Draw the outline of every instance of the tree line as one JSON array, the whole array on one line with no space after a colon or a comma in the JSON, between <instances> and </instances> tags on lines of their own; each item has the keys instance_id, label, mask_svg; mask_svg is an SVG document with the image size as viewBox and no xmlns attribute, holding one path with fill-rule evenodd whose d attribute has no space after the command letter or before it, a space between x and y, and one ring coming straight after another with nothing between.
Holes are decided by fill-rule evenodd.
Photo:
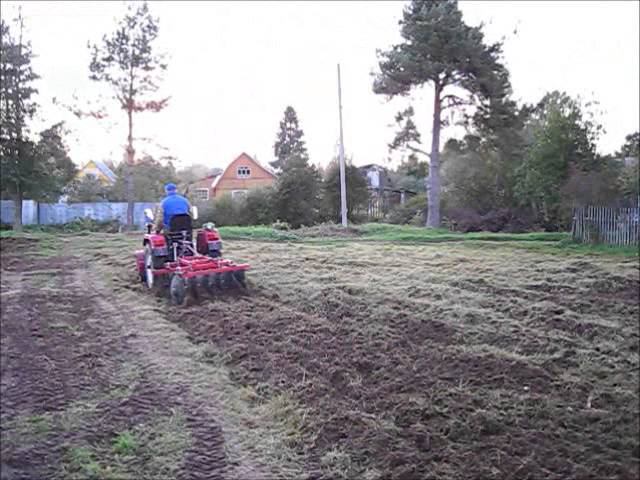
<instances>
[{"instance_id":1,"label":"tree line","mask_svg":"<svg viewBox=\"0 0 640 480\"><path fill-rule=\"evenodd\" d=\"M397 131L388 148L406 154L400 165L389 173L395 187L416 191L417 196L388 214L384 221L413 223L430 227L448 226L462 230L496 230L565 229L573 207L586 204L624 205L637 204L639 191L638 165L617 161L622 158L639 156L639 132L630 133L614 155L601 155L595 147L602 130L589 106L563 92L549 92L535 104L519 105L514 99L509 74L502 58L503 42L487 43L481 28L466 25L456 0L412 0L405 4L400 24L401 42L379 52L378 67L372 85L373 92L389 99L406 98L426 84L431 90L431 137L424 139L414 113L423 106L414 102L396 115ZM38 78L31 68L31 47L22 37L22 18L18 22L17 36L2 22L1 88L2 120L0 143L2 150L2 197L48 199L66 192L71 200L104 199L130 202L156 200L162 195L161 185L168 181L180 182L194 172L177 172L170 162L163 164L147 155L135 160L134 118L140 113L162 111L169 99L157 96L159 79L167 66L153 44L159 33L158 20L152 16L146 3L132 5L115 30L90 48L89 78L107 86L115 103L127 116L126 160L114 167L119 182L109 189L90 179L69 183L76 173L63 141L65 127L57 123L34 137L27 128L36 110L34 81ZM279 175L273 188L251 192L239 203L219 198L207 209L221 223L269 223L275 219L294 226L339 220L339 177L336 159L323 169L311 163L295 110L287 106L276 136L272 165ZM346 170L349 217L354 221L369 199L364 179L351 163ZM467 134L441 145L442 132L450 126L452 112ZM71 108L78 117L103 118L104 109Z\"/></svg>"},{"instance_id":2,"label":"tree line","mask_svg":"<svg viewBox=\"0 0 640 480\"><path fill-rule=\"evenodd\" d=\"M414 119L414 109L411 105L396 116L399 129L389 148L410 152L409 160L399 170L408 174L423 178L426 191L424 202L418 216L424 211L424 223L431 227L441 227L443 218L452 226L466 230L511 228L516 229L546 228L552 230L566 228L572 207L588 203L606 205L638 203L638 164L625 166L615 159L627 156L638 157L638 132L628 135L625 143L613 157L596 153L596 142L602 128L579 101L562 92L549 92L535 105L518 106L513 99L509 73L502 60L502 41L488 45L480 28L465 25L456 0L412 0L405 6L400 26L402 42L379 54L379 70L373 82L373 92L390 98L404 96L425 85L431 85L433 114L430 147L425 147ZM440 143L441 133L449 124L444 114L445 110L456 111L467 133L463 139L449 141L441 150Z\"/></svg>"}]
</instances>

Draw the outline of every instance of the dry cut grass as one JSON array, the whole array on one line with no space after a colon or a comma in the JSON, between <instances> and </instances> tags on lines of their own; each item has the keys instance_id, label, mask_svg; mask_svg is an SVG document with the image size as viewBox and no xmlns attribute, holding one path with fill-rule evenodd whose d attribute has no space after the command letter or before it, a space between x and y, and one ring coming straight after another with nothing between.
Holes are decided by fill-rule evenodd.
<instances>
[{"instance_id":1,"label":"dry cut grass","mask_svg":"<svg viewBox=\"0 0 640 480\"><path fill-rule=\"evenodd\" d=\"M225 362L237 383L254 388L260 403L284 395L296 402L302 413L295 447L306 457L307 469L329 478L363 476L367 478L634 478L638 471L638 407L639 275L637 259L548 255L510 247L451 244L408 246L368 243L315 245L233 242L227 253L252 264L253 295L248 298L218 299L171 311L170 318L191 333L193 338L209 342L225 354Z\"/></svg>"}]
</instances>

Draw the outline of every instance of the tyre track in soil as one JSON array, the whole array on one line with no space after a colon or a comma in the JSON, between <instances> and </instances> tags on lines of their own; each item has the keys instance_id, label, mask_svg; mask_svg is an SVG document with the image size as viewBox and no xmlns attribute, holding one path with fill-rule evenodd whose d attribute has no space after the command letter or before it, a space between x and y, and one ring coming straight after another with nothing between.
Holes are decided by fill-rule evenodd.
<instances>
[{"instance_id":1,"label":"tyre track in soil","mask_svg":"<svg viewBox=\"0 0 640 480\"><path fill-rule=\"evenodd\" d=\"M141 395L131 402L133 411L148 412L155 409L181 407L185 413L185 422L192 439L192 445L185 453L182 468L176 478L181 479L225 479L229 469L224 448L224 438L220 426L213 416L203 407L202 400L193 395L187 382L183 381L167 381L163 374L164 366L169 359L162 359L162 352L170 350L171 345L159 349L154 338L146 335L136 323L136 307L107 301L108 293L96 278L89 280L90 274L85 271L76 271L79 283L91 281L103 295L97 295L95 301L113 324L137 333L132 334L130 345L135 350L137 359L133 362L144 365L146 375L149 377L146 394ZM151 385L163 385L174 391L160 397ZM128 312L128 316L122 312Z\"/></svg>"},{"instance_id":2,"label":"tyre track in soil","mask_svg":"<svg viewBox=\"0 0 640 480\"><path fill-rule=\"evenodd\" d=\"M186 388L182 396L187 399L184 405L186 423L190 428L193 445L186 453L183 471L176 477L180 479L195 478L201 479L214 478L269 480L282 477L283 471L293 478L303 478L301 471L294 466L285 465L269 466L259 460L266 457L261 448L247 443L241 431L246 428L246 418L236 419L237 411L227 411L222 399L224 386L216 384L224 379L215 378L218 374L207 369L208 365L193 357L194 345L182 329L166 320L168 303L162 302L159 310L143 293L135 275L124 276L130 282L114 288L118 300L114 303L106 301L104 297L99 297L98 301L104 311L110 312L111 318L125 328L136 332L131 342L141 361L155 378L168 378ZM91 272L92 280L105 292L110 291L105 283L96 278L104 271L99 269ZM111 260L105 259L106 270L111 271ZM274 442L274 432L265 432L270 436L269 441ZM121 315L126 310L129 316ZM258 450L257 458L252 454ZM76 272L86 276L85 272Z\"/></svg>"},{"instance_id":3,"label":"tyre track in soil","mask_svg":"<svg viewBox=\"0 0 640 480\"><path fill-rule=\"evenodd\" d=\"M46 259L31 259L21 262L3 261L2 303L1 356L2 479L66 478L60 470L71 444L110 445L116 433L179 409L185 412L184 422L190 434L191 444L184 454L179 470L173 478L185 479L268 478L256 465L227 461L223 431L217 419L221 411L212 400L191 389L190 377L167 377L166 368L184 345L171 345L171 337L154 338L154 332L145 332L132 305L111 303L109 291L80 258L66 257L62 251L60 256ZM19 419L43 416L51 423L48 431L34 437L25 437L16 423ZM57 288L34 288L26 271L52 270ZM63 425L65 410L82 403L94 405L83 413L77 425L69 431ZM134 364L140 372L134 382L122 376L122 366ZM145 472L144 460L132 459L127 466ZM129 395L109 398L116 389L129 389ZM188 365L194 370L199 365Z\"/></svg>"}]
</instances>

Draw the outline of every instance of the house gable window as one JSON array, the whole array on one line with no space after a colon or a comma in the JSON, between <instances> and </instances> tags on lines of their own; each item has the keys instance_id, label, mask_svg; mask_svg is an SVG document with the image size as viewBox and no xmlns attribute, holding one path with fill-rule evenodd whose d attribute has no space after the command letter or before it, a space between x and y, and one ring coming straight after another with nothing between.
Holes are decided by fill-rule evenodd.
<instances>
[{"instance_id":1,"label":"house gable window","mask_svg":"<svg viewBox=\"0 0 640 480\"><path fill-rule=\"evenodd\" d=\"M194 190L194 199L200 201L208 201L209 199L209 189L205 188L198 188Z\"/></svg>"},{"instance_id":2,"label":"house gable window","mask_svg":"<svg viewBox=\"0 0 640 480\"><path fill-rule=\"evenodd\" d=\"M237 178L242 178L240 179L249 178L251 174L251 169L247 166L241 166L237 167Z\"/></svg>"}]
</instances>

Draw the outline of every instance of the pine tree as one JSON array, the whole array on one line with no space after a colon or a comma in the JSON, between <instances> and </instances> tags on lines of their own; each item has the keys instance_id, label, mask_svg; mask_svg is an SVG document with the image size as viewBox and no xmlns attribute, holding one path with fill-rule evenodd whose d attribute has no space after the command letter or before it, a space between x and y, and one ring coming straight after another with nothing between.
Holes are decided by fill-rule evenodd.
<instances>
[{"instance_id":1,"label":"pine tree","mask_svg":"<svg viewBox=\"0 0 640 480\"><path fill-rule=\"evenodd\" d=\"M158 19L151 15L146 1L136 6L131 4L127 13L120 21L116 30L109 35L105 35L100 45L89 45L92 55L89 68L91 80L105 83L110 86L119 105L127 113L128 129L126 156L126 168L124 174L126 182L126 196L128 203L127 222L129 226L133 225L134 183L132 169L135 155L133 131L133 123L134 113L149 112L159 112L167 106L169 98L156 99L148 97L158 91L160 75L167 68L162 55L155 52L154 43L158 36Z\"/></svg>"},{"instance_id":2,"label":"pine tree","mask_svg":"<svg viewBox=\"0 0 640 480\"><path fill-rule=\"evenodd\" d=\"M427 227L440 227L440 139L441 127L445 125L441 115L444 110L498 98L508 94L510 90L507 71L499 61L501 53L501 43L485 45L481 28L468 26L464 23L456 0L412 0L404 10L401 22L401 32L404 42L379 55L380 72L374 79L373 92L391 97L408 95L412 89L431 83L434 89L433 106L433 126L430 152L420 147L420 137L416 136L417 130L411 122L396 144L411 145L413 153L420 153L429 159ZM468 98L445 92L451 87L467 92ZM413 111L405 111L401 116L400 121L411 117Z\"/></svg>"},{"instance_id":3,"label":"pine tree","mask_svg":"<svg viewBox=\"0 0 640 480\"><path fill-rule=\"evenodd\" d=\"M299 155L288 156L285 168L278 177L273 195L274 209L278 219L289 223L294 229L304 225L312 225L317 221L320 213L321 193L321 177L316 167L309 164L307 158Z\"/></svg>"},{"instance_id":4,"label":"pine tree","mask_svg":"<svg viewBox=\"0 0 640 480\"><path fill-rule=\"evenodd\" d=\"M289 158L294 157L301 159L309 159L307 151L303 137L304 133L300 127L297 115L293 107L287 106L284 113L284 117L280 124L280 128L274 146L274 154L276 159L269 164L278 171L283 170Z\"/></svg>"},{"instance_id":5,"label":"pine tree","mask_svg":"<svg viewBox=\"0 0 640 480\"><path fill-rule=\"evenodd\" d=\"M22 231L22 201L26 198L37 200L51 200L61 193L64 186L75 174L75 166L68 156L63 140L63 124L57 124L41 132L38 139L30 139L29 121L38 109L33 97L37 92L32 83L39 78L32 68L31 61L33 57L30 43L23 38L24 22L20 13L17 21L19 32L17 39L13 37L8 26L4 21L0 21L0 185L3 196L11 197L15 203L13 228L17 231Z\"/></svg>"}]
</instances>

